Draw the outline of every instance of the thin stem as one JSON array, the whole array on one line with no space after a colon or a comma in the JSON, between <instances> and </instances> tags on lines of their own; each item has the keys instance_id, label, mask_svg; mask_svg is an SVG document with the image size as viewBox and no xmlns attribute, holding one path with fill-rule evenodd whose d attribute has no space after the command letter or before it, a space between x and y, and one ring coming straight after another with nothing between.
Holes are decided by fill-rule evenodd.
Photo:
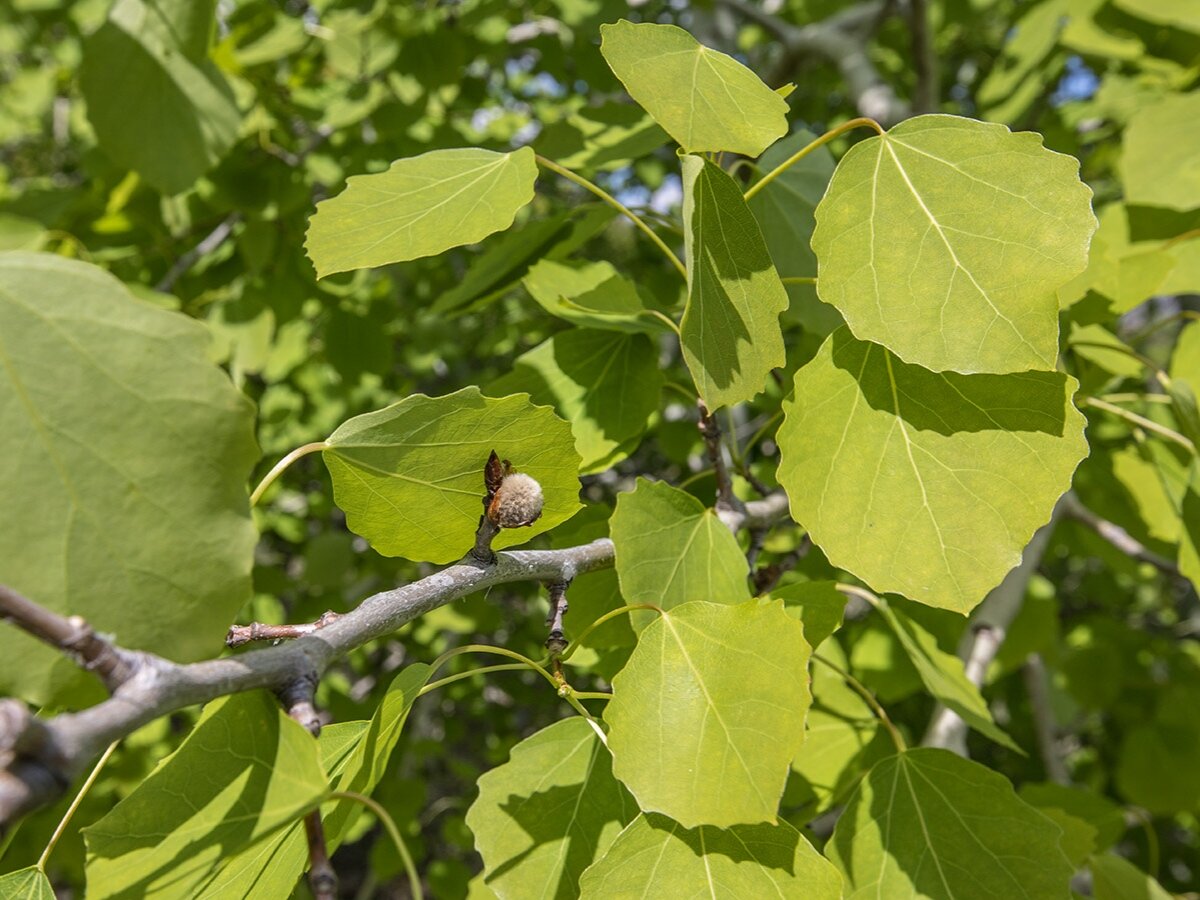
<instances>
[{"instance_id":1,"label":"thin stem","mask_svg":"<svg viewBox=\"0 0 1200 900\"><path fill-rule=\"evenodd\" d=\"M1109 413L1176 443L1186 449L1190 453L1196 456L1197 450L1192 441L1183 435L1169 428L1137 414L1094 397L1082 396L1082 400L1084 404Z\"/></svg>"},{"instance_id":2,"label":"thin stem","mask_svg":"<svg viewBox=\"0 0 1200 900\"><path fill-rule=\"evenodd\" d=\"M678 256L666 244L640 217L610 194L586 178L547 159L540 155L534 155L538 164L584 188L627 217L657 246L685 279L688 277L686 268Z\"/></svg>"},{"instance_id":3,"label":"thin stem","mask_svg":"<svg viewBox=\"0 0 1200 900\"><path fill-rule=\"evenodd\" d=\"M521 654L503 647L488 645L471 644L455 648L440 655L430 666L430 671L435 672L440 668L450 659L456 656L468 653L483 653L501 656L513 659L541 674L551 685L557 691L560 686L553 676L544 666Z\"/></svg>"},{"instance_id":4,"label":"thin stem","mask_svg":"<svg viewBox=\"0 0 1200 900\"><path fill-rule=\"evenodd\" d=\"M38 860L36 865L37 869L44 873L47 861L54 848L61 837L74 814L96 780L100 773L120 742L115 740L106 749L95 765L68 808L49 840Z\"/></svg>"},{"instance_id":5,"label":"thin stem","mask_svg":"<svg viewBox=\"0 0 1200 900\"><path fill-rule=\"evenodd\" d=\"M594 692L574 691L573 694L577 699L594 699L607 701L612 699L612 694L607 692Z\"/></svg>"},{"instance_id":6,"label":"thin stem","mask_svg":"<svg viewBox=\"0 0 1200 900\"><path fill-rule=\"evenodd\" d=\"M857 586L839 582L835 584L835 589L843 593L860 598L868 603L875 608L879 608L880 604L879 598L872 592L864 588Z\"/></svg>"},{"instance_id":7,"label":"thin stem","mask_svg":"<svg viewBox=\"0 0 1200 900\"><path fill-rule=\"evenodd\" d=\"M473 676L506 671L525 671L528 667L522 663L511 663L476 668L452 675L427 684L417 693L419 697L450 684Z\"/></svg>"},{"instance_id":8,"label":"thin stem","mask_svg":"<svg viewBox=\"0 0 1200 900\"><path fill-rule=\"evenodd\" d=\"M1200 312L1192 310L1182 310L1169 316L1167 316L1153 323L1129 339L1133 342L1141 341L1162 328L1181 320L1191 320L1200 321Z\"/></svg>"},{"instance_id":9,"label":"thin stem","mask_svg":"<svg viewBox=\"0 0 1200 900\"><path fill-rule=\"evenodd\" d=\"M744 194L744 199L748 201L776 178L783 174L786 170L821 146L849 131L859 127L872 127L880 136L885 133L883 127L873 119L864 117L856 117L827 132L794 154L749 188Z\"/></svg>"},{"instance_id":10,"label":"thin stem","mask_svg":"<svg viewBox=\"0 0 1200 900\"><path fill-rule=\"evenodd\" d=\"M781 282L786 285L791 284L808 284L815 285L817 282L817 277L791 276L786 277L781 277Z\"/></svg>"},{"instance_id":11,"label":"thin stem","mask_svg":"<svg viewBox=\"0 0 1200 900\"><path fill-rule=\"evenodd\" d=\"M1133 392L1118 392L1104 395L1098 399L1112 403L1131 402L1142 402L1169 405L1173 402L1170 397L1164 394L1145 394Z\"/></svg>"},{"instance_id":12,"label":"thin stem","mask_svg":"<svg viewBox=\"0 0 1200 900\"><path fill-rule=\"evenodd\" d=\"M1130 348L1120 344L1109 344L1084 340L1079 341L1070 341L1069 346L1073 348L1081 347L1116 352L1130 357L1152 371L1163 386L1168 386L1170 382L1169 376L1150 358Z\"/></svg>"},{"instance_id":13,"label":"thin stem","mask_svg":"<svg viewBox=\"0 0 1200 900\"><path fill-rule=\"evenodd\" d=\"M271 469L254 490L250 497L250 507L255 506L264 493L291 464L306 455L323 450L328 446L326 442L322 441L307 444L297 448L287 454Z\"/></svg>"},{"instance_id":14,"label":"thin stem","mask_svg":"<svg viewBox=\"0 0 1200 900\"><path fill-rule=\"evenodd\" d=\"M663 610L658 606L647 604L633 604L619 607L606 613L594 621L573 641L559 658L561 662L569 659L585 638L601 625L619 616L635 610L650 610L662 614Z\"/></svg>"},{"instance_id":15,"label":"thin stem","mask_svg":"<svg viewBox=\"0 0 1200 900\"><path fill-rule=\"evenodd\" d=\"M681 335L680 329L679 325L674 322L674 320L658 310L652 309L645 309L642 314L653 316L658 318L670 328L677 336Z\"/></svg>"},{"instance_id":16,"label":"thin stem","mask_svg":"<svg viewBox=\"0 0 1200 900\"><path fill-rule=\"evenodd\" d=\"M814 652L811 656L813 660L821 663L836 673L854 690L862 696L865 701L888 731L891 738L898 751L902 753L907 750L907 746L903 738L883 707L879 703L870 691L848 672L820 654Z\"/></svg>"},{"instance_id":17,"label":"thin stem","mask_svg":"<svg viewBox=\"0 0 1200 900\"><path fill-rule=\"evenodd\" d=\"M385 808L371 797L352 791L337 791L330 794L331 799L344 799L359 803L370 809L382 823L394 844L401 858L409 880L411 894L414 900L423 900L424 896L420 879L414 862L406 846L394 821Z\"/></svg>"}]
</instances>

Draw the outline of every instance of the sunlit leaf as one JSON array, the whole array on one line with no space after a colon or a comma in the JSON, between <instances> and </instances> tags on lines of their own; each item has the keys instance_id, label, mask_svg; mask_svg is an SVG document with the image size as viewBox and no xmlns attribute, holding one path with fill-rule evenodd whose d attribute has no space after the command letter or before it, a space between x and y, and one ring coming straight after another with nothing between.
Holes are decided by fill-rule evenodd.
<instances>
[{"instance_id":1,"label":"sunlit leaf","mask_svg":"<svg viewBox=\"0 0 1200 900\"><path fill-rule=\"evenodd\" d=\"M1200 132L1200 94L1189 93L1170 96L1135 113L1124 134L1123 149L1118 166L1127 202L1186 211L1200 207Z\"/></svg>"},{"instance_id":2,"label":"sunlit leaf","mask_svg":"<svg viewBox=\"0 0 1200 900\"><path fill-rule=\"evenodd\" d=\"M472 148L434 151L394 162L386 172L351 177L342 193L320 203L310 222L305 246L320 278L336 272L384 265L438 254L450 248L476 242L511 225L518 210L532 200L537 171L532 150L525 148L508 153Z\"/></svg>"},{"instance_id":3,"label":"sunlit leaf","mask_svg":"<svg viewBox=\"0 0 1200 900\"><path fill-rule=\"evenodd\" d=\"M774 822L789 765L804 740L804 718L810 703L807 668L810 651L798 621L784 613L782 602L750 601L737 606L695 601L667 611L645 629L625 668L613 679L613 698L605 709L614 774L632 791L641 810L667 814L685 828Z\"/></svg>"},{"instance_id":4,"label":"sunlit leaf","mask_svg":"<svg viewBox=\"0 0 1200 900\"><path fill-rule=\"evenodd\" d=\"M329 438L323 456L334 482L334 500L346 514L348 527L365 538L382 554L445 564L461 557L472 547L484 494L483 469L492 449L519 470L535 478L542 487L545 503L542 515L531 527L503 530L492 544L497 548L518 544L565 521L579 509L578 458L570 426L547 407L535 406L525 394L492 400L472 387L436 399L417 394L384 409L358 416L342 424Z\"/></svg>"},{"instance_id":5,"label":"sunlit leaf","mask_svg":"<svg viewBox=\"0 0 1200 900\"><path fill-rule=\"evenodd\" d=\"M50 882L44 873L34 865L0 876L0 900L56 900L56 895Z\"/></svg>"},{"instance_id":6,"label":"sunlit leaf","mask_svg":"<svg viewBox=\"0 0 1200 900\"><path fill-rule=\"evenodd\" d=\"M621 331L659 333L665 326L647 312L634 284L619 275L610 263L603 261L557 260L543 259L530 268L522 281L531 296L549 313L577 325Z\"/></svg>"},{"instance_id":7,"label":"sunlit leaf","mask_svg":"<svg viewBox=\"0 0 1200 900\"><path fill-rule=\"evenodd\" d=\"M763 83L757 75L733 58L699 44L689 33L673 25L645 23L635 24L622 20L615 24L601 26L601 53L629 93L686 152L726 151L755 157L787 132L787 102Z\"/></svg>"},{"instance_id":8,"label":"sunlit leaf","mask_svg":"<svg viewBox=\"0 0 1200 900\"><path fill-rule=\"evenodd\" d=\"M1044 525L1088 448L1083 437L1084 419L1071 403L1076 382L1059 373L1027 373L1004 376L934 373L901 362L883 348L854 340L845 328L828 337L815 359L796 372L794 397L784 404L786 418L777 435L782 455L778 478L789 494L793 518L806 528L833 564L855 573L879 592L894 592L933 606L968 612L1020 561L1022 550L1039 526Z\"/></svg>"},{"instance_id":9,"label":"sunlit leaf","mask_svg":"<svg viewBox=\"0 0 1200 900\"><path fill-rule=\"evenodd\" d=\"M1004 373L1032 369L1053 369L1057 355L1058 323L1054 291L1086 267L1089 240L1096 227L1090 204L1091 192L1078 178L1078 160L1045 150L1040 135L944 115L911 118L886 133L857 143L841 161L817 210L812 244L820 264L818 291L822 300L838 308L857 338L883 344L901 359L939 371Z\"/></svg>"}]
</instances>

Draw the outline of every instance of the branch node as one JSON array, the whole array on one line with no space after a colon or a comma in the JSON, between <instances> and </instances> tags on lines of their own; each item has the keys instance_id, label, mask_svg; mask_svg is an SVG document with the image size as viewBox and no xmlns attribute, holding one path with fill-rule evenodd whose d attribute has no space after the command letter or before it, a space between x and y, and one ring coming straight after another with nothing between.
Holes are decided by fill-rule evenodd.
<instances>
[{"instance_id":1,"label":"branch node","mask_svg":"<svg viewBox=\"0 0 1200 900\"><path fill-rule=\"evenodd\" d=\"M322 724L320 715L315 707L315 692L320 679L315 669L298 675L277 691L277 697L289 716L303 726L315 737L319 736Z\"/></svg>"},{"instance_id":2,"label":"branch node","mask_svg":"<svg viewBox=\"0 0 1200 900\"><path fill-rule=\"evenodd\" d=\"M547 584L550 601L550 608L546 623L550 631L545 643L547 649L553 658L557 659L566 649L568 645L563 629L563 619L569 608L566 592L569 585L569 581L557 581Z\"/></svg>"}]
</instances>

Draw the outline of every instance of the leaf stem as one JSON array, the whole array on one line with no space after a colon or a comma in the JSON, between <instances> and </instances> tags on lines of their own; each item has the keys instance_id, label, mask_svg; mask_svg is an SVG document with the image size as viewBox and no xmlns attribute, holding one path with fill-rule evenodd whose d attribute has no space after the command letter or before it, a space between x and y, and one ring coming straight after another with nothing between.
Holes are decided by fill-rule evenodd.
<instances>
[{"instance_id":1,"label":"leaf stem","mask_svg":"<svg viewBox=\"0 0 1200 900\"><path fill-rule=\"evenodd\" d=\"M412 858L394 821L385 808L371 797L352 791L335 791L330 794L331 799L344 799L359 803L369 808L379 819L393 842L402 860L410 885L410 892L413 900L423 900L424 896L419 876Z\"/></svg>"},{"instance_id":2,"label":"leaf stem","mask_svg":"<svg viewBox=\"0 0 1200 900\"><path fill-rule=\"evenodd\" d=\"M461 646L445 652L435 659L430 668L434 673L453 657L469 653L481 653L502 656L516 660L524 666L541 674L552 686L557 691L560 686L558 682L546 668L537 662L515 651L500 646L471 644Z\"/></svg>"},{"instance_id":3,"label":"leaf stem","mask_svg":"<svg viewBox=\"0 0 1200 900\"><path fill-rule=\"evenodd\" d=\"M1195 456L1198 450L1191 440L1176 431L1137 414L1100 399L1088 396L1081 396L1082 402L1086 405L1109 413L1147 430L1155 433L1179 445Z\"/></svg>"},{"instance_id":4,"label":"leaf stem","mask_svg":"<svg viewBox=\"0 0 1200 900\"><path fill-rule=\"evenodd\" d=\"M94 783L97 779L102 769L118 746L119 741L115 741L108 746L95 765L68 808L49 840L38 860L35 867L44 874L47 861L54 848L61 837L74 814Z\"/></svg>"},{"instance_id":5,"label":"leaf stem","mask_svg":"<svg viewBox=\"0 0 1200 900\"><path fill-rule=\"evenodd\" d=\"M744 194L744 199L748 201L771 182L782 174L793 165L823 145L849 131L859 127L872 127L880 136L885 133L883 127L873 119L864 117L857 117L838 126L819 137L794 154L749 188Z\"/></svg>"},{"instance_id":6,"label":"leaf stem","mask_svg":"<svg viewBox=\"0 0 1200 900\"><path fill-rule=\"evenodd\" d=\"M681 336L680 327L669 317L658 310L652 309L645 309L643 312L644 314L656 317L665 323L677 336Z\"/></svg>"},{"instance_id":7,"label":"leaf stem","mask_svg":"<svg viewBox=\"0 0 1200 900\"><path fill-rule=\"evenodd\" d=\"M581 644L583 640L601 625L619 616L635 610L650 610L662 614L663 610L657 606L649 604L631 604L616 608L606 613L591 623L566 649L559 659L565 662Z\"/></svg>"},{"instance_id":8,"label":"leaf stem","mask_svg":"<svg viewBox=\"0 0 1200 900\"><path fill-rule=\"evenodd\" d=\"M307 444L293 450L283 457L266 475L250 495L250 507L255 506L264 493L291 464L306 455L326 449L328 445L324 440Z\"/></svg>"},{"instance_id":9,"label":"leaf stem","mask_svg":"<svg viewBox=\"0 0 1200 900\"><path fill-rule=\"evenodd\" d=\"M612 694L607 692L593 692L575 691L574 696L579 699L594 699L607 701L612 699Z\"/></svg>"},{"instance_id":10,"label":"leaf stem","mask_svg":"<svg viewBox=\"0 0 1200 900\"><path fill-rule=\"evenodd\" d=\"M786 285L791 284L808 284L813 285L817 284L817 277L791 276L788 277L781 277L781 282Z\"/></svg>"},{"instance_id":11,"label":"leaf stem","mask_svg":"<svg viewBox=\"0 0 1200 900\"><path fill-rule=\"evenodd\" d=\"M426 684L418 693L419 697L452 683L477 675L488 674L496 672L525 670L529 668L523 663L508 663L470 669Z\"/></svg>"},{"instance_id":12,"label":"leaf stem","mask_svg":"<svg viewBox=\"0 0 1200 900\"><path fill-rule=\"evenodd\" d=\"M1093 341L1081 340L1069 342L1068 347L1080 347L1115 352L1130 357L1154 373L1155 377L1164 387L1168 387L1171 380L1164 370L1149 357L1122 344L1109 344Z\"/></svg>"},{"instance_id":13,"label":"leaf stem","mask_svg":"<svg viewBox=\"0 0 1200 900\"><path fill-rule=\"evenodd\" d=\"M538 164L584 188L627 217L657 246L685 279L687 278L687 270L681 260L666 244L640 217L610 194L589 180L540 155L534 155Z\"/></svg>"},{"instance_id":14,"label":"leaf stem","mask_svg":"<svg viewBox=\"0 0 1200 900\"><path fill-rule=\"evenodd\" d=\"M847 671L820 654L813 652L812 659L823 664L837 674L854 690L862 697L888 731L891 738L898 751L902 753L907 750L907 746L903 738L883 707L869 690Z\"/></svg>"}]
</instances>

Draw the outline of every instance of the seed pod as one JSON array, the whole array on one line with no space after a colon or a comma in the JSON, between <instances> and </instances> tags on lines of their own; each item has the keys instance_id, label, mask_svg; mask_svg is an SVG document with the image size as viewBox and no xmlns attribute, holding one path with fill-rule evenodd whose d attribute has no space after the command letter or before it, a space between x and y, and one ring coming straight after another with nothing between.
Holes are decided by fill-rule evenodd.
<instances>
[{"instance_id":1,"label":"seed pod","mask_svg":"<svg viewBox=\"0 0 1200 900\"><path fill-rule=\"evenodd\" d=\"M503 528L525 527L534 523L541 516L544 500L540 484L530 476L522 473L512 473L506 475L495 493L487 510L487 515L490 521Z\"/></svg>"}]
</instances>

